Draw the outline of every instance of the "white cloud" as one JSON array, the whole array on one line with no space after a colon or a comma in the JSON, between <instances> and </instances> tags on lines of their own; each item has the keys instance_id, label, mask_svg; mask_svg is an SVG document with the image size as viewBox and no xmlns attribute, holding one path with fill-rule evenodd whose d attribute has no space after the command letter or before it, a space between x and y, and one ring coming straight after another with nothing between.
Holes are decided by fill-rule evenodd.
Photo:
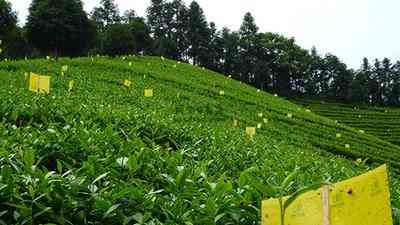
<instances>
[{"instance_id":1,"label":"white cloud","mask_svg":"<svg viewBox=\"0 0 400 225\"><path fill-rule=\"evenodd\" d=\"M396 12L400 7L400 1L396 0L197 0L203 8L208 20L216 23L218 27L226 26L233 30L239 29L244 12L251 11L261 31L278 32L287 36L294 36L299 44L305 48L310 48L314 45L323 53L330 52L337 55L345 62L354 68L358 68L363 57L374 58L390 57L394 60L400 59L400 48L396 44L400 37L400 32L396 30L400 15ZM121 12L133 8L142 17L151 0L116 0ZM27 13L30 1L26 0L11 0L14 7L18 11L22 24ZM99 0L84 0L85 11L90 11L98 4ZM184 0L188 5L190 0Z\"/></svg>"}]
</instances>

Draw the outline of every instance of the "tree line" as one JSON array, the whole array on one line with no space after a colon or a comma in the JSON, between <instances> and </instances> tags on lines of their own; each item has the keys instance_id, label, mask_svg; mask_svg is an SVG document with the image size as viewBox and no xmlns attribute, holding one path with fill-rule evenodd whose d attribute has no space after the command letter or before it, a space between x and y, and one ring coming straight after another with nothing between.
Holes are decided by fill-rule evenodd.
<instances>
[{"instance_id":1,"label":"tree line","mask_svg":"<svg viewBox=\"0 0 400 225\"><path fill-rule=\"evenodd\" d=\"M400 61L392 62L387 58L370 63L365 57L359 70L350 69L334 54L319 55L315 47L310 50L300 47L295 40L273 32L260 32L253 16L249 12L244 15L242 24L239 30L233 31L227 28L218 29L215 23L208 22L200 5L195 0L188 5L181 0L152 0L145 18L138 16L133 9L120 13L114 0L101 0L99 6L95 7L89 14L84 11L81 0L32 0L26 24L22 27L17 26L17 17L10 3L5 0L0 0L0 23L1 57L16 58L50 55L59 56L73 56L103 54L111 56L133 54L162 56L202 66L227 75L258 88L289 97L304 95L342 101L378 105L400 105Z\"/></svg>"}]
</instances>

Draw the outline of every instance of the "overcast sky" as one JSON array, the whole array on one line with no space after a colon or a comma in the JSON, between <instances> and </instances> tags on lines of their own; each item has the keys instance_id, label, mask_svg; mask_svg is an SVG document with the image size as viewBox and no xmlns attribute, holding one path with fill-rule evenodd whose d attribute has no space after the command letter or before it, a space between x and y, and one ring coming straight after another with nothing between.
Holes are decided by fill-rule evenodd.
<instances>
[{"instance_id":1,"label":"overcast sky","mask_svg":"<svg viewBox=\"0 0 400 225\"><path fill-rule=\"evenodd\" d=\"M219 28L226 26L233 30L237 30L240 26L244 14L248 11L252 13L261 32L277 32L296 39L298 44L307 49L316 46L320 53L324 54L329 52L338 56L351 67L358 69L364 56L370 59L388 57L394 61L400 59L400 31L398 22L400 22L400 0L197 0L205 12L207 19L216 23ZM132 8L141 16L145 16L145 11L151 0L116 0L121 12ZM9 0L13 5L14 10L18 12L20 23L23 24L28 13L31 0ZM98 4L99 0L83 0L85 10L89 12ZM192 0L184 0L188 4Z\"/></svg>"}]
</instances>

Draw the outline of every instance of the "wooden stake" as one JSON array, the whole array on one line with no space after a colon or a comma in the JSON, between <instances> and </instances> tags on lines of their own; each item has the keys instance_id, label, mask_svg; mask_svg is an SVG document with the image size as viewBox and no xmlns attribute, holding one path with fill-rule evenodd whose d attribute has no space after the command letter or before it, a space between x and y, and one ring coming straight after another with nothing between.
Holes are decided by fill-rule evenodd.
<instances>
[{"instance_id":1,"label":"wooden stake","mask_svg":"<svg viewBox=\"0 0 400 225\"><path fill-rule=\"evenodd\" d=\"M330 217L329 200L329 187L330 186L326 185L322 187L321 191L322 203L322 207L323 225L330 225Z\"/></svg>"}]
</instances>

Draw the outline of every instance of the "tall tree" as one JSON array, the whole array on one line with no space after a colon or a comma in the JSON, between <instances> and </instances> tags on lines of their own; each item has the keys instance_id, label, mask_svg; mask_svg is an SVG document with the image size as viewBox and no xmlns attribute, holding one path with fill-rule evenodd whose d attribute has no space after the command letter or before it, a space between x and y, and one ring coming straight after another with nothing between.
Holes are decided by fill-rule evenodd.
<instances>
[{"instance_id":1,"label":"tall tree","mask_svg":"<svg viewBox=\"0 0 400 225\"><path fill-rule=\"evenodd\" d=\"M384 58L382 62L382 76L380 79L380 84L381 82L380 89L380 94L382 97L383 104L384 103L388 103L391 90L390 90L392 82L392 64L389 58Z\"/></svg>"},{"instance_id":2,"label":"tall tree","mask_svg":"<svg viewBox=\"0 0 400 225\"><path fill-rule=\"evenodd\" d=\"M371 102L374 104L381 104L383 103L382 99L381 90L381 80L383 76L382 75L382 66L381 62L377 59L375 59L375 61L371 70L370 77L370 84L369 86L371 98Z\"/></svg>"},{"instance_id":3,"label":"tall tree","mask_svg":"<svg viewBox=\"0 0 400 225\"><path fill-rule=\"evenodd\" d=\"M330 86L329 97L333 97L340 100L348 100L350 97L350 89L353 78L353 75L351 71L347 70L347 66L336 56L329 54L325 57L325 63L328 74L328 78L330 82Z\"/></svg>"},{"instance_id":4,"label":"tall tree","mask_svg":"<svg viewBox=\"0 0 400 225\"><path fill-rule=\"evenodd\" d=\"M129 24L122 24L119 23L110 25L109 26L105 33L104 51L108 54L111 55L124 55L129 54L135 52L136 46L135 37L130 28L131 28Z\"/></svg>"},{"instance_id":5,"label":"tall tree","mask_svg":"<svg viewBox=\"0 0 400 225\"><path fill-rule=\"evenodd\" d=\"M321 91L321 82L322 62L323 64L322 59L320 55L318 53L316 47L312 47L310 56L311 58L310 71L305 80L305 90L307 94L313 96L318 95Z\"/></svg>"},{"instance_id":6,"label":"tall tree","mask_svg":"<svg viewBox=\"0 0 400 225\"><path fill-rule=\"evenodd\" d=\"M5 54L12 40L16 35L17 29L17 17L15 12L13 11L10 3L4 0L0 0L0 41L0 56Z\"/></svg>"},{"instance_id":7,"label":"tall tree","mask_svg":"<svg viewBox=\"0 0 400 225\"><path fill-rule=\"evenodd\" d=\"M16 13L13 11L10 3L4 0L0 0L0 40L4 40L5 36L11 31L16 28L17 18Z\"/></svg>"},{"instance_id":8,"label":"tall tree","mask_svg":"<svg viewBox=\"0 0 400 225\"><path fill-rule=\"evenodd\" d=\"M152 40L150 36L150 30L146 23L145 22L144 18L136 16L136 14L133 10L130 10L126 11L122 19L125 25L126 23L129 27L130 32L133 34L135 44L134 53L142 53L140 54L150 53L151 51Z\"/></svg>"},{"instance_id":9,"label":"tall tree","mask_svg":"<svg viewBox=\"0 0 400 225\"><path fill-rule=\"evenodd\" d=\"M222 31L222 41L223 51L222 62L223 72L226 74L232 75L235 79L239 79L239 59L240 61L239 51L240 37L238 33L236 32L231 32L228 28L224 27Z\"/></svg>"},{"instance_id":10,"label":"tall tree","mask_svg":"<svg viewBox=\"0 0 400 225\"><path fill-rule=\"evenodd\" d=\"M163 37L164 35L165 21L164 23L165 10L165 6L166 4L164 0L151 0L151 4L149 8L147 10L147 18L148 24L153 34L155 39L159 39Z\"/></svg>"},{"instance_id":11,"label":"tall tree","mask_svg":"<svg viewBox=\"0 0 400 225\"><path fill-rule=\"evenodd\" d=\"M174 41L172 36L173 32L172 25L174 16L175 16L173 7L171 3L168 3L163 0L152 0L150 6L147 10L147 19L150 30L154 38L154 43L153 50L156 55L161 55L177 59L178 58L176 42Z\"/></svg>"},{"instance_id":12,"label":"tall tree","mask_svg":"<svg viewBox=\"0 0 400 225\"><path fill-rule=\"evenodd\" d=\"M214 22L210 22L210 42L208 46L208 56L209 56L205 66L210 69L220 72L222 71L222 64L221 60L223 57L223 41L221 35L222 34L218 31L216 26Z\"/></svg>"},{"instance_id":13,"label":"tall tree","mask_svg":"<svg viewBox=\"0 0 400 225\"><path fill-rule=\"evenodd\" d=\"M398 61L393 65L392 70L392 76L391 80L392 80L390 89L390 93L388 97L389 104L399 106L400 104L400 61Z\"/></svg>"},{"instance_id":14,"label":"tall tree","mask_svg":"<svg viewBox=\"0 0 400 225\"><path fill-rule=\"evenodd\" d=\"M257 45L256 40L257 42L257 36L258 28L253 17L248 11L244 16L242 24L239 31L240 37L240 51L241 65L240 77L244 80L250 83L254 81L255 75L254 71L256 62L256 55Z\"/></svg>"},{"instance_id":15,"label":"tall tree","mask_svg":"<svg viewBox=\"0 0 400 225\"><path fill-rule=\"evenodd\" d=\"M77 55L85 51L89 46L93 37L92 30L87 16L83 9L82 2L79 0L33 0L29 9L29 14L26 25L27 37L32 44L44 53L48 53L52 52L55 56L62 55Z\"/></svg>"},{"instance_id":16,"label":"tall tree","mask_svg":"<svg viewBox=\"0 0 400 225\"><path fill-rule=\"evenodd\" d=\"M182 0L173 0L169 5L170 15L171 13L172 17L170 17L169 30L168 28L169 37L173 40L175 48L172 58L176 59L180 59L187 60L188 54L187 50L189 49L188 32L189 14L188 9Z\"/></svg>"},{"instance_id":17,"label":"tall tree","mask_svg":"<svg viewBox=\"0 0 400 225\"><path fill-rule=\"evenodd\" d=\"M309 71L309 66L311 61L308 52L296 44L294 38L289 39L281 35L273 33L264 33L259 35L261 46L268 56L267 61L265 61L270 69L269 73L272 78L272 85L282 96L288 96L293 91L298 91L305 88L303 84L301 88L299 85Z\"/></svg>"},{"instance_id":18,"label":"tall tree","mask_svg":"<svg viewBox=\"0 0 400 225\"><path fill-rule=\"evenodd\" d=\"M370 70L370 66L367 58L364 58L363 61L361 68L356 73L353 81L352 88L353 92L352 93L352 98L354 102L361 103L369 103L369 84Z\"/></svg>"},{"instance_id":19,"label":"tall tree","mask_svg":"<svg viewBox=\"0 0 400 225\"><path fill-rule=\"evenodd\" d=\"M199 64L200 65L205 65L208 60L208 47L210 40L210 31L205 17L202 9L199 4L195 0L190 4L189 11L188 36L189 46L189 55L195 65Z\"/></svg>"},{"instance_id":20,"label":"tall tree","mask_svg":"<svg viewBox=\"0 0 400 225\"><path fill-rule=\"evenodd\" d=\"M131 23L135 21L138 17L135 11L136 10L131 9L130 10L126 10L124 13L124 14L121 19L123 21L121 22L127 23Z\"/></svg>"},{"instance_id":21,"label":"tall tree","mask_svg":"<svg viewBox=\"0 0 400 225\"><path fill-rule=\"evenodd\" d=\"M98 25L98 29L101 31L106 27L113 24L120 23L121 21L121 16L120 18L118 7L114 0L102 0L100 1L100 5L99 7L95 7L92 12L92 18L96 23Z\"/></svg>"}]
</instances>

